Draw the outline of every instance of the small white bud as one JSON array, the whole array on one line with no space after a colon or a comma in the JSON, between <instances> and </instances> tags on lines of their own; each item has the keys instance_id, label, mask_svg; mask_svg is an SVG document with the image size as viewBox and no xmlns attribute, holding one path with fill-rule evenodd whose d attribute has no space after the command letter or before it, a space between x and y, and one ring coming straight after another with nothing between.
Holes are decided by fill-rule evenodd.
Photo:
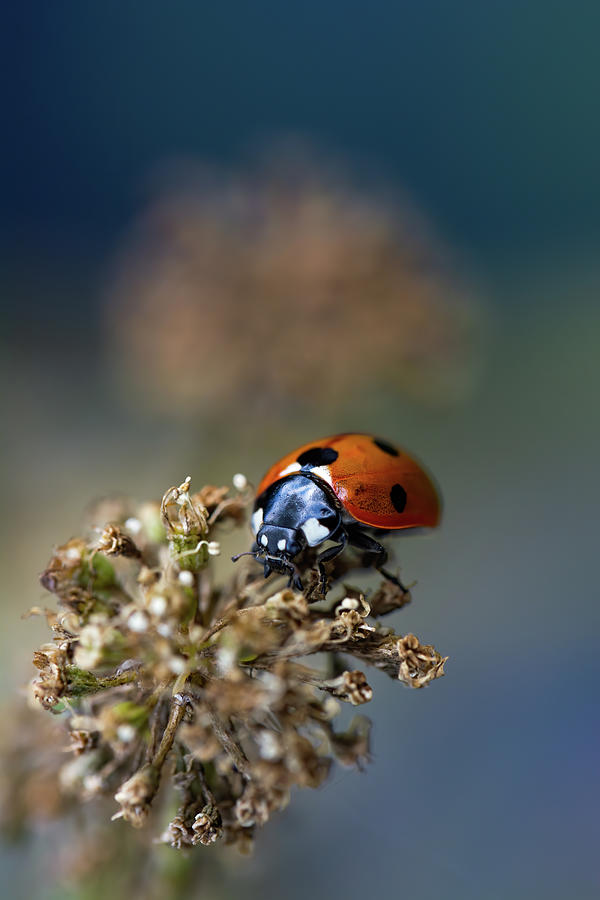
<instances>
[{"instance_id":1,"label":"small white bud","mask_svg":"<svg viewBox=\"0 0 600 900\"><path fill-rule=\"evenodd\" d=\"M133 725L128 723L124 723L119 725L117 729L117 737L120 742L125 743L129 743L135 738L136 734L136 730Z\"/></svg>"},{"instance_id":2,"label":"small white bud","mask_svg":"<svg viewBox=\"0 0 600 900\"><path fill-rule=\"evenodd\" d=\"M175 674L182 674L186 669L186 661L182 657L174 656L169 660L168 665L170 670Z\"/></svg>"},{"instance_id":3,"label":"small white bud","mask_svg":"<svg viewBox=\"0 0 600 900\"><path fill-rule=\"evenodd\" d=\"M153 595L149 603L149 609L152 614L158 616L162 616L166 612L167 608L167 601L165 597L161 595L157 594L158 595Z\"/></svg>"},{"instance_id":4,"label":"small white bud","mask_svg":"<svg viewBox=\"0 0 600 900\"><path fill-rule=\"evenodd\" d=\"M220 553L220 544L215 541L208 542L207 548L209 555L214 556L218 556Z\"/></svg>"},{"instance_id":5,"label":"small white bud","mask_svg":"<svg viewBox=\"0 0 600 900\"><path fill-rule=\"evenodd\" d=\"M102 790L103 786L103 781L102 776L96 773L86 775L83 779L83 786L86 793L89 797L93 796Z\"/></svg>"},{"instance_id":6,"label":"small white bud","mask_svg":"<svg viewBox=\"0 0 600 900\"><path fill-rule=\"evenodd\" d=\"M359 601L355 598L347 597L342 600L340 606L342 609L357 610L359 607Z\"/></svg>"},{"instance_id":7,"label":"small white bud","mask_svg":"<svg viewBox=\"0 0 600 900\"><path fill-rule=\"evenodd\" d=\"M223 646L219 648L217 655L217 660L219 669L222 674L226 674L233 669L237 661L237 650L233 647Z\"/></svg>"},{"instance_id":8,"label":"small white bud","mask_svg":"<svg viewBox=\"0 0 600 900\"><path fill-rule=\"evenodd\" d=\"M131 630L135 632L144 632L148 626L148 619L144 612L138 610L129 615L128 624Z\"/></svg>"},{"instance_id":9,"label":"small white bud","mask_svg":"<svg viewBox=\"0 0 600 900\"><path fill-rule=\"evenodd\" d=\"M243 491L247 486L248 482L246 476L241 473L236 473L233 477L232 482L235 489L239 491Z\"/></svg>"},{"instance_id":10,"label":"small white bud","mask_svg":"<svg viewBox=\"0 0 600 900\"><path fill-rule=\"evenodd\" d=\"M194 577L193 573L187 570L181 570L178 575L178 580L183 586L188 587L192 587L194 583Z\"/></svg>"},{"instance_id":11,"label":"small white bud","mask_svg":"<svg viewBox=\"0 0 600 900\"><path fill-rule=\"evenodd\" d=\"M282 754L282 748L280 739L274 732L266 730L261 730L256 737L261 757L266 760L272 760L279 759Z\"/></svg>"},{"instance_id":12,"label":"small white bud","mask_svg":"<svg viewBox=\"0 0 600 900\"><path fill-rule=\"evenodd\" d=\"M340 712L341 708L339 702L332 697L327 697L323 704L323 709L327 718L332 719L336 717Z\"/></svg>"},{"instance_id":13,"label":"small white bud","mask_svg":"<svg viewBox=\"0 0 600 900\"><path fill-rule=\"evenodd\" d=\"M142 523L138 518L134 517L130 517L125 521L124 525L127 530L136 536L142 529Z\"/></svg>"}]
</instances>

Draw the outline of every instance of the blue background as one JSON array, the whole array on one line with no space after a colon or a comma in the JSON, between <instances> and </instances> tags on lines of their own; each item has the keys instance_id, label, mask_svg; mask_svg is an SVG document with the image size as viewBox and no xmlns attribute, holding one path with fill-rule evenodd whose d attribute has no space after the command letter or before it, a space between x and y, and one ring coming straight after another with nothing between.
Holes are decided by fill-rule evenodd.
<instances>
[{"instance_id":1,"label":"blue background","mask_svg":"<svg viewBox=\"0 0 600 900\"><path fill-rule=\"evenodd\" d=\"M402 567L419 578L414 604L394 618L397 629L415 632L451 655L445 679L423 692L409 692L374 674L375 761L363 776L340 772L319 793L304 792L264 831L253 860L224 867L206 887L212 896L361 897L369 893L472 899L598 897L598 694L600 625L597 566L599 329L597 244L600 230L598 4L581 2L391 2L113 3L15 3L2 14L6 100L3 106L1 239L3 335L5 519L2 544L6 622L1 639L6 677L14 687L28 676L27 660L38 626L17 617L41 597L36 581L53 544L70 536L89 497L110 489L152 496L199 464L184 421L156 435L156 422L125 408L106 375L101 322L107 272L166 161L194 158L232 167L279 135L299 135L343 159L361 187L382 179L417 205L481 287L490 323L482 370L474 393L448 410L402 406L402 422L377 406L363 411L360 425L418 448L443 486L447 519L438 536L406 542ZM261 444L260 423L246 462L235 447L202 465L214 481L242 468L255 480L276 454L306 439L306 427L286 423L278 446ZM13 896L49 896L51 875L26 847L5 847L1 859ZM330 432L345 426L332 410Z\"/></svg>"}]
</instances>

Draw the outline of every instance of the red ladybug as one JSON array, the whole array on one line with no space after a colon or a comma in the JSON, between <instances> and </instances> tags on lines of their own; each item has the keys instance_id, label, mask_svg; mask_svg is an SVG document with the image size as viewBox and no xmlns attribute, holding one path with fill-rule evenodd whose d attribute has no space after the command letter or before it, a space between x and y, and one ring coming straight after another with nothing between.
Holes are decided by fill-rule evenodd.
<instances>
[{"instance_id":1,"label":"red ladybug","mask_svg":"<svg viewBox=\"0 0 600 900\"><path fill-rule=\"evenodd\" d=\"M338 555L348 544L372 555L371 564L389 580L403 588L399 580L382 568L387 558L386 549L371 535L394 530L437 526L440 520L440 498L431 478L420 464L399 447L368 434L344 433L309 443L286 455L269 469L259 484L251 521L256 540L249 554L239 554L234 561L243 555L251 555L264 565L265 578L274 570L289 575L289 583L302 590L300 575L294 560L306 547L316 547L327 541L337 542L318 554L317 563L322 585L326 585L326 574L322 564Z\"/></svg>"}]
</instances>

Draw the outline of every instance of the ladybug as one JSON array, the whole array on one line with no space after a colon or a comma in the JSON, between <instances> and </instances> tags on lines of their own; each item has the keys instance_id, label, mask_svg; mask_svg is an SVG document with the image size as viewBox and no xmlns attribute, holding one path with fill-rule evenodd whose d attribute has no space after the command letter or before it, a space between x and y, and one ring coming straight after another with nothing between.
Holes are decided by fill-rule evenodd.
<instances>
[{"instance_id":1,"label":"ladybug","mask_svg":"<svg viewBox=\"0 0 600 900\"><path fill-rule=\"evenodd\" d=\"M319 553L316 561L321 585L325 589L327 579L323 564L334 559L348 544L372 556L370 564L389 580L404 590L400 581L383 568L388 554L374 536L397 530L437 526L440 520L441 506L439 495L431 478L421 464L399 447L369 434L343 433L309 443L286 455L269 469L258 486L251 521L255 542L250 552L233 557L234 561L247 554L263 563L265 578L273 571L289 575L289 584L302 591L301 577L294 561L304 549L317 547L328 541L336 542Z\"/></svg>"}]
</instances>

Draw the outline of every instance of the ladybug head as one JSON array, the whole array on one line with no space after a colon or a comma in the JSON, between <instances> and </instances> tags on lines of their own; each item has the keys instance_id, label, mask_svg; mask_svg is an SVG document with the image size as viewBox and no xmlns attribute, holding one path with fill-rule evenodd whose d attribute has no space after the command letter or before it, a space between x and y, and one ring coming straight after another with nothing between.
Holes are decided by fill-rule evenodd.
<instances>
[{"instance_id":1,"label":"ladybug head","mask_svg":"<svg viewBox=\"0 0 600 900\"><path fill-rule=\"evenodd\" d=\"M256 542L259 556L264 556L268 559L288 561L296 557L306 546L306 540L301 530L270 524L263 524L258 531L256 537Z\"/></svg>"},{"instance_id":2,"label":"ladybug head","mask_svg":"<svg viewBox=\"0 0 600 900\"><path fill-rule=\"evenodd\" d=\"M256 560L264 562L264 573L266 578L273 571L289 575L289 585L293 583L297 590L302 590L302 584L297 567L291 562L307 545L306 538L301 530L268 524L263 524L257 532L255 547L247 554L239 554L233 558L235 562L241 555L252 555Z\"/></svg>"}]
</instances>

